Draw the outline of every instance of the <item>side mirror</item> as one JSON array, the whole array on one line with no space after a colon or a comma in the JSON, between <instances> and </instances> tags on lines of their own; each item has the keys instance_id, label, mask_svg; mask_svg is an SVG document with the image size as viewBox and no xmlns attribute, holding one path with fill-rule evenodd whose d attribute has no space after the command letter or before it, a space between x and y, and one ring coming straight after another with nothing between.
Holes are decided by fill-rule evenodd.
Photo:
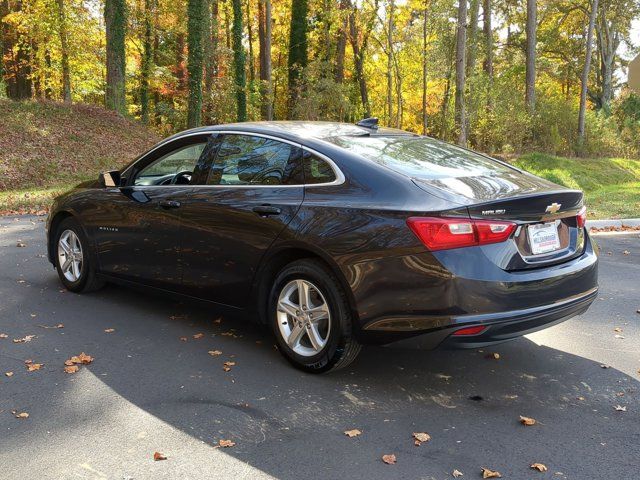
<instances>
[{"instance_id":1,"label":"side mirror","mask_svg":"<svg viewBox=\"0 0 640 480\"><path fill-rule=\"evenodd\" d=\"M109 171L100 173L99 180L100 184L104 187L119 187L121 183L121 177L119 171Z\"/></svg>"}]
</instances>

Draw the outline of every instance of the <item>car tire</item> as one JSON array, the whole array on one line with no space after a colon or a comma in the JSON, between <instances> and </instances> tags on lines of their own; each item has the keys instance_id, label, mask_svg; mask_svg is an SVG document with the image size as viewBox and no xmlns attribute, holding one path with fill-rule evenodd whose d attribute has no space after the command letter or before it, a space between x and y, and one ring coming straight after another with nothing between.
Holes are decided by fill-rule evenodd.
<instances>
[{"instance_id":1,"label":"car tire","mask_svg":"<svg viewBox=\"0 0 640 480\"><path fill-rule=\"evenodd\" d=\"M311 373L324 373L346 367L355 359L362 347L353 336L353 319L346 295L337 278L320 260L306 259L290 263L279 272L275 279L269 296L267 317L275 335L278 349L291 364L304 371ZM300 291L306 292L307 306L301 298Z\"/></svg>"},{"instance_id":2,"label":"car tire","mask_svg":"<svg viewBox=\"0 0 640 480\"><path fill-rule=\"evenodd\" d=\"M92 255L88 240L79 222L72 216L62 221L56 230L53 247L55 267L62 283L67 290L77 293L84 293L97 290L103 286L104 282L96 277L96 268L94 256Z\"/></svg>"}]
</instances>

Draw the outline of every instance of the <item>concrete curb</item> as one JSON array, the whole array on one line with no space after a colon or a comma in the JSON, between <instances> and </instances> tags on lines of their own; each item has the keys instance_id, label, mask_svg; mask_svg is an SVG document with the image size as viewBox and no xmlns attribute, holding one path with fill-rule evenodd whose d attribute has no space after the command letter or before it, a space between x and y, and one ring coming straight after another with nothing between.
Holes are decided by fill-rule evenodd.
<instances>
[{"instance_id":1,"label":"concrete curb","mask_svg":"<svg viewBox=\"0 0 640 480\"><path fill-rule=\"evenodd\" d=\"M616 228L627 227L640 227L640 218L636 218L632 219L615 219L593 220L587 220L586 225L589 228L601 228L612 227Z\"/></svg>"}]
</instances>

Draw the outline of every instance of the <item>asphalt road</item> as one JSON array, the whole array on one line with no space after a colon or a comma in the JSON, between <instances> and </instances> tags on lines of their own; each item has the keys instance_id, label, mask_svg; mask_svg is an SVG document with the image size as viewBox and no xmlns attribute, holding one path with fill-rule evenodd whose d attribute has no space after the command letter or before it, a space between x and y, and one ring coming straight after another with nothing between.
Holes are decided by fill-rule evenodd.
<instances>
[{"instance_id":1,"label":"asphalt road","mask_svg":"<svg viewBox=\"0 0 640 480\"><path fill-rule=\"evenodd\" d=\"M292 369L277 353L269 336L246 319L221 319L215 310L111 286L93 294L77 295L62 291L56 274L46 259L42 217L0 218L0 332L9 336L0 340L0 477L4 479L143 479L267 478L294 479L382 478L451 479L454 468L464 473L463 479L481 478L481 466L496 470L509 479L633 479L640 475L640 313L640 235L598 236L602 248L599 298L585 315L529 337L481 351L401 351L384 348L366 348L353 366L335 374L311 377ZM75 374L63 373L64 361L84 351L95 359ZM414 447L412 432L428 432L430 442ZM39 371L27 372L24 360L45 364ZM519 424L519 415L535 418L538 424L528 427ZM397 464L388 466L381 461L382 454L396 454ZM535 461L549 467L545 474L529 469ZM214 448L221 438L235 442L232 448ZM361 429L362 435L348 439L344 430ZM13 418L12 410L29 413L26 419ZM156 450L169 457L164 461L153 461ZM237 362L228 373L223 370L224 361ZM12 343L28 335L37 335L27 343ZM224 352L218 357L207 354L210 349ZM41 328L62 323L64 328Z\"/></svg>"}]
</instances>

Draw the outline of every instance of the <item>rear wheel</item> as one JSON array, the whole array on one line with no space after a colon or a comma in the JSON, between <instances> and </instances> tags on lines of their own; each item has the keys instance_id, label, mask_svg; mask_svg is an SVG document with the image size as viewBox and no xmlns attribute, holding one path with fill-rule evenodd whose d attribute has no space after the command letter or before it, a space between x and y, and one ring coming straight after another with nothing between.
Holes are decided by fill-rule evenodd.
<instances>
[{"instance_id":1,"label":"rear wheel","mask_svg":"<svg viewBox=\"0 0 640 480\"><path fill-rule=\"evenodd\" d=\"M55 239L55 264L59 277L65 288L76 293L97 290L105 283L96 278L94 262L88 247L88 242L80 225L76 219L69 217L61 222L57 229Z\"/></svg>"},{"instance_id":2,"label":"rear wheel","mask_svg":"<svg viewBox=\"0 0 640 480\"><path fill-rule=\"evenodd\" d=\"M325 265L315 260L305 259L288 264L276 277L269 299L269 316L280 352L296 367L311 373L321 373L345 367L353 361L359 352L361 347L352 334L352 316L343 290L335 277Z\"/></svg>"}]
</instances>

